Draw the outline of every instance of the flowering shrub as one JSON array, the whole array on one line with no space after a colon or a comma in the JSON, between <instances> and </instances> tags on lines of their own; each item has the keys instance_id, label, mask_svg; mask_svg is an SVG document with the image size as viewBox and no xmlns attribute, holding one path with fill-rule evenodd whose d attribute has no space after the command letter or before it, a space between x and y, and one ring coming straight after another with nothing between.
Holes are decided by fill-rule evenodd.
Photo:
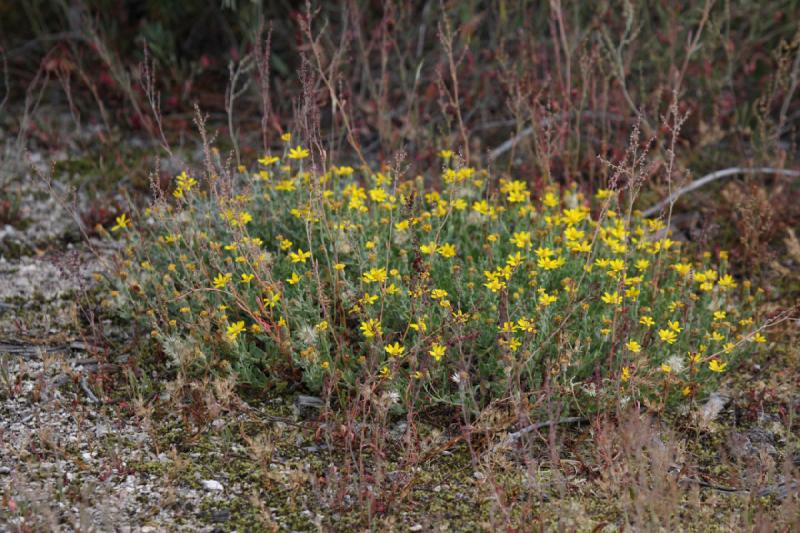
<instances>
[{"instance_id":1,"label":"flowering shrub","mask_svg":"<svg viewBox=\"0 0 800 533\"><path fill-rule=\"evenodd\" d=\"M699 394L764 339L751 316L758 290L727 272L727 255L722 251L692 260L659 219L644 219L631 210L627 191L598 190L591 201L575 188L547 188L534 194L523 180L499 178L461 164L449 150L440 152L444 164L440 182L426 189L422 177L404 180L388 171L336 166L321 174L308 171L309 150L288 144L284 154L259 158L257 168L225 173L214 151L204 183L185 173L177 177L174 190L131 221L123 214L111 230L129 241L120 260L119 290L123 308L148 325L152 337L187 376L235 372L242 383L256 387L301 379L314 391L324 386L341 393L366 384L396 393L418 405L468 402L476 408L498 398L547 390L583 409L617 398L660 406Z\"/></svg>"}]
</instances>

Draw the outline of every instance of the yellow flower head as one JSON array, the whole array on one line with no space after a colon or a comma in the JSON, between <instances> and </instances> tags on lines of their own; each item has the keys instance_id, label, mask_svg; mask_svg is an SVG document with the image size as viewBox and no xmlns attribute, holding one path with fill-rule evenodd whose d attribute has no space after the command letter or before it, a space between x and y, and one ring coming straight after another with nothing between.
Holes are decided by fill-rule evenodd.
<instances>
[{"instance_id":1,"label":"yellow flower head","mask_svg":"<svg viewBox=\"0 0 800 533\"><path fill-rule=\"evenodd\" d=\"M627 342L625 346L633 353L639 353L641 350L641 346L638 342L634 340L631 340Z\"/></svg>"},{"instance_id":2,"label":"yellow flower head","mask_svg":"<svg viewBox=\"0 0 800 533\"><path fill-rule=\"evenodd\" d=\"M228 282L232 279L232 274L228 273L223 274L219 273L213 280L213 286L218 289L224 288Z\"/></svg>"},{"instance_id":3,"label":"yellow flower head","mask_svg":"<svg viewBox=\"0 0 800 533\"><path fill-rule=\"evenodd\" d=\"M484 283L484 286L491 290L492 292L496 292L506 287L506 284L498 279L497 277L491 277L487 283Z\"/></svg>"},{"instance_id":4,"label":"yellow flower head","mask_svg":"<svg viewBox=\"0 0 800 533\"><path fill-rule=\"evenodd\" d=\"M522 231L524 232L515 232L511 239L511 243L514 244L518 248L529 248L531 245L531 236L530 232Z\"/></svg>"},{"instance_id":5,"label":"yellow flower head","mask_svg":"<svg viewBox=\"0 0 800 533\"><path fill-rule=\"evenodd\" d=\"M727 274L719 278L718 285L721 291L727 290L735 288L737 284L731 275Z\"/></svg>"},{"instance_id":6,"label":"yellow flower head","mask_svg":"<svg viewBox=\"0 0 800 533\"><path fill-rule=\"evenodd\" d=\"M281 159L280 158L276 156L266 155L262 158L258 159L258 162L262 165L267 166L277 162Z\"/></svg>"},{"instance_id":7,"label":"yellow flower head","mask_svg":"<svg viewBox=\"0 0 800 533\"><path fill-rule=\"evenodd\" d=\"M618 305L622 303L622 297L616 291L612 293L606 292L602 295L601 299L604 303L614 305Z\"/></svg>"},{"instance_id":8,"label":"yellow flower head","mask_svg":"<svg viewBox=\"0 0 800 533\"><path fill-rule=\"evenodd\" d=\"M659 329L658 333L661 340L670 344L674 344L677 339L677 334L673 330L669 329Z\"/></svg>"},{"instance_id":9,"label":"yellow flower head","mask_svg":"<svg viewBox=\"0 0 800 533\"><path fill-rule=\"evenodd\" d=\"M301 160L308 157L310 154L309 150L299 146L289 149L289 159L297 160Z\"/></svg>"},{"instance_id":10,"label":"yellow flower head","mask_svg":"<svg viewBox=\"0 0 800 533\"><path fill-rule=\"evenodd\" d=\"M456 254L456 250L454 244L444 244L438 248L437 252L443 257L448 258L453 258Z\"/></svg>"},{"instance_id":11,"label":"yellow flower head","mask_svg":"<svg viewBox=\"0 0 800 533\"><path fill-rule=\"evenodd\" d=\"M375 319L370 319L361 322L360 329L366 338L372 338L376 336L382 334L382 328L380 322Z\"/></svg>"},{"instance_id":12,"label":"yellow flower head","mask_svg":"<svg viewBox=\"0 0 800 533\"><path fill-rule=\"evenodd\" d=\"M292 263L299 263L297 262L305 263L307 259L311 257L311 251L304 251L300 248L298 248L297 252L290 252L289 255Z\"/></svg>"},{"instance_id":13,"label":"yellow flower head","mask_svg":"<svg viewBox=\"0 0 800 533\"><path fill-rule=\"evenodd\" d=\"M551 295L544 291L542 291L539 296L538 301L541 306L546 307L553 303L557 301L557 295L553 294Z\"/></svg>"},{"instance_id":14,"label":"yellow flower head","mask_svg":"<svg viewBox=\"0 0 800 533\"><path fill-rule=\"evenodd\" d=\"M385 348L386 353L393 357L397 357L401 355L405 352L405 347L401 345L397 342L393 344L387 345Z\"/></svg>"},{"instance_id":15,"label":"yellow flower head","mask_svg":"<svg viewBox=\"0 0 800 533\"><path fill-rule=\"evenodd\" d=\"M442 289L433 289L431 292L431 298L435 299L439 299L444 298L448 296L448 292L446 290Z\"/></svg>"},{"instance_id":16,"label":"yellow flower head","mask_svg":"<svg viewBox=\"0 0 800 533\"><path fill-rule=\"evenodd\" d=\"M716 359L712 359L709 363L708 367L711 371L715 372L720 373L724 371L728 363L721 362Z\"/></svg>"},{"instance_id":17,"label":"yellow flower head","mask_svg":"<svg viewBox=\"0 0 800 533\"><path fill-rule=\"evenodd\" d=\"M547 207L555 207L558 205L559 201L555 194L549 192L545 194L543 200L543 204Z\"/></svg>"},{"instance_id":18,"label":"yellow flower head","mask_svg":"<svg viewBox=\"0 0 800 533\"><path fill-rule=\"evenodd\" d=\"M239 334L245 330L245 321L238 321L229 325L226 332L226 337L231 341L235 341Z\"/></svg>"},{"instance_id":19,"label":"yellow flower head","mask_svg":"<svg viewBox=\"0 0 800 533\"><path fill-rule=\"evenodd\" d=\"M123 214L115 218L116 223L111 229L112 232L115 232L121 229L125 229L129 227L131 222L127 215L123 213Z\"/></svg>"},{"instance_id":20,"label":"yellow flower head","mask_svg":"<svg viewBox=\"0 0 800 533\"><path fill-rule=\"evenodd\" d=\"M382 283L387 280L387 272L385 268L373 268L362 274L362 280L366 283L374 283L372 282Z\"/></svg>"}]
</instances>

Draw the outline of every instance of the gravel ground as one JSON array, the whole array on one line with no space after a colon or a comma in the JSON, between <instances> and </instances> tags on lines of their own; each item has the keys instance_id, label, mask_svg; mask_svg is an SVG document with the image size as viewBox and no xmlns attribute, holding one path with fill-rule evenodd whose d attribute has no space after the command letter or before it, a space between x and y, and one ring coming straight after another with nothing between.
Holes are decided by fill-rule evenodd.
<instances>
[{"instance_id":1,"label":"gravel ground","mask_svg":"<svg viewBox=\"0 0 800 533\"><path fill-rule=\"evenodd\" d=\"M134 416L123 416L125 403L106 404L107 398L98 398L98 379L108 379L124 365L124 354L100 365L77 332L82 297L92 290L95 275L102 274L108 252L99 241L89 246L74 237L79 233L68 209L54 199L48 186L34 175L26 175L15 189L23 224L0 227L0 495L0 529L27 531L207 531L215 529L184 518L206 500L225 501L225 488L210 482L198 489L178 485L157 475L132 468L138 464L171 464L172 460L155 450L152 439ZM45 171L44 156L31 159Z\"/></svg>"}]
</instances>

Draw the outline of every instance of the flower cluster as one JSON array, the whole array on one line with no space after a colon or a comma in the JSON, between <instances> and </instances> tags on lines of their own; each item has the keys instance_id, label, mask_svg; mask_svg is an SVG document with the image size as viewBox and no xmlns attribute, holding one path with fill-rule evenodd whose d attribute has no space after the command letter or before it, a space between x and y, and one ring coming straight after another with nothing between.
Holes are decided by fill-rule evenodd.
<instances>
[{"instance_id":1,"label":"flower cluster","mask_svg":"<svg viewBox=\"0 0 800 533\"><path fill-rule=\"evenodd\" d=\"M301 371L309 386L320 387L324 379L345 389L369 378L401 392L414 388L422 402L450 401L467 382L483 387L487 400L523 382L529 390L547 381L581 402L620 394L650 401L696 395L735 365L736 357L766 341L751 313L759 291L729 272L725 251L692 256L683 244L672 240L661 219L644 219L621 203L619 191L599 190L589 199L573 185L532 191L524 180L499 177L462 165L449 149L439 152L446 165L435 188L425 189L423 178L403 179L387 170L336 166L321 174L303 168L312 154L286 137L283 155L265 154L251 170L242 166L222 179L210 172L202 182L184 173L177 177L172 200L156 202L146 213L156 223L119 234L130 241L120 259L120 289L129 295L126 305L146 321L158 343L186 346L178 362L202 371L234 369L243 381L259 384ZM114 230L132 228L129 217L118 218Z\"/></svg>"}]
</instances>

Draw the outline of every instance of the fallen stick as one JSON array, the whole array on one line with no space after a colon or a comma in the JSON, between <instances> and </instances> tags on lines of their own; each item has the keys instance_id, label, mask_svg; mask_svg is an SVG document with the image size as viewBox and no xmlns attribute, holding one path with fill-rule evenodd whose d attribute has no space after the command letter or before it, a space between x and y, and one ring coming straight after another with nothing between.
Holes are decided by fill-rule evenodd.
<instances>
[{"instance_id":1,"label":"fallen stick","mask_svg":"<svg viewBox=\"0 0 800 533\"><path fill-rule=\"evenodd\" d=\"M516 146L520 141L534 133L534 129L531 125L522 130L515 136L507 140L491 151L488 155L488 161L493 161ZM623 120L623 117L617 114L591 111L585 111L580 114L582 118L593 119L606 119L618 122ZM554 123L566 120L577 114L575 113L560 113L554 116L542 119L539 123L539 127L547 127Z\"/></svg>"},{"instance_id":2,"label":"fallen stick","mask_svg":"<svg viewBox=\"0 0 800 533\"><path fill-rule=\"evenodd\" d=\"M643 217L650 217L659 212L665 207L675 202L681 195L699 188L718 179L734 175L745 174L775 174L784 175L792 177L800 177L800 171L767 167L748 168L740 167L733 167L713 172L708 174L671 194L668 198L642 212Z\"/></svg>"},{"instance_id":3,"label":"fallen stick","mask_svg":"<svg viewBox=\"0 0 800 533\"><path fill-rule=\"evenodd\" d=\"M86 395L90 403L102 403L98 397L93 393L89 386L86 378L82 377L80 380L80 385L82 389Z\"/></svg>"},{"instance_id":4,"label":"fallen stick","mask_svg":"<svg viewBox=\"0 0 800 533\"><path fill-rule=\"evenodd\" d=\"M35 358L41 354L48 354L52 353L65 352L69 350L69 345L59 345L53 346L30 344L24 344L0 342L0 354L18 355L25 359Z\"/></svg>"},{"instance_id":5,"label":"fallen stick","mask_svg":"<svg viewBox=\"0 0 800 533\"><path fill-rule=\"evenodd\" d=\"M566 417L558 420L552 420L536 423L525 427L515 432L508 434L506 438L501 442L493 446L492 450L502 447L509 446L517 442L525 435L534 431L555 425L572 424L579 424L588 420L583 417Z\"/></svg>"}]
</instances>

